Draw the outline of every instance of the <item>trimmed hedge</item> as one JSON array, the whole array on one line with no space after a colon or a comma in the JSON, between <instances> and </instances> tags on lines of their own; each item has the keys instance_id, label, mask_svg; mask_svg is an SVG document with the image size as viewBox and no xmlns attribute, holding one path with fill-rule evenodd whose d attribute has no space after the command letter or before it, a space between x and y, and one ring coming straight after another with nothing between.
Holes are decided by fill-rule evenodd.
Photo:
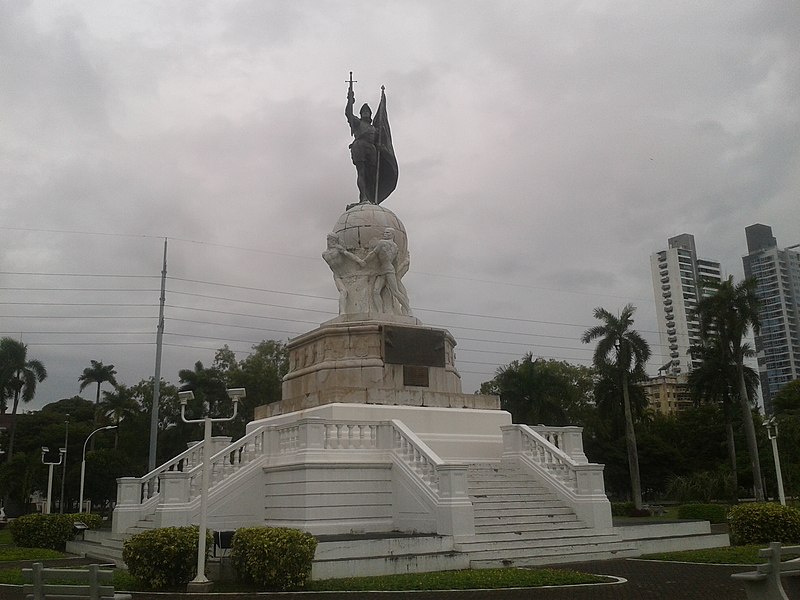
<instances>
[{"instance_id":1,"label":"trimmed hedge","mask_svg":"<svg viewBox=\"0 0 800 600\"><path fill-rule=\"evenodd\" d=\"M157 590L185 585L197 575L198 534L200 529L194 525L189 527L171 527L149 530L133 536L124 542L123 551L123 560L126 564L130 575L149 589ZM213 546L213 534L208 530L206 540L206 557Z\"/></svg>"},{"instance_id":2,"label":"trimmed hedge","mask_svg":"<svg viewBox=\"0 0 800 600\"><path fill-rule=\"evenodd\" d=\"M304 587L310 576L317 540L309 534L298 530L283 528L254 527L238 529L233 536L232 561L239 578L248 583L253 583L261 589L272 591L300 590Z\"/></svg>"},{"instance_id":3,"label":"trimmed hedge","mask_svg":"<svg viewBox=\"0 0 800 600\"><path fill-rule=\"evenodd\" d=\"M67 542L72 540L75 536L74 523L81 520L91 529L99 527L103 521L99 515L88 513L76 514L35 514L23 515L9 523L9 529L15 544L22 547L45 548L59 551L63 551Z\"/></svg>"},{"instance_id":4,"label":"trimmed hedge","mask_svg":"<svg viewBox=\"0 0 800 600\"><path fill-rule=\"evenodd\" d=\"M685 504L678 507L678 519L691 519L706 520L713 524L725 523L726 521L729 508L727 505L717 504Z\"/></svg>"},{"instance_id":5,"label":"trimmed hedge","mask_svg":"<svg viewBox=\"0 0 800 600\"><path fill-rule=\"evenodd\" d=\"M729 531L732 543L736 545L757 544L767 544L771 542L779 542L793 544L800 543L800 509L773 503L752 503L738 505L731 508L728 514Z\"/></svg>"}]
</instances>

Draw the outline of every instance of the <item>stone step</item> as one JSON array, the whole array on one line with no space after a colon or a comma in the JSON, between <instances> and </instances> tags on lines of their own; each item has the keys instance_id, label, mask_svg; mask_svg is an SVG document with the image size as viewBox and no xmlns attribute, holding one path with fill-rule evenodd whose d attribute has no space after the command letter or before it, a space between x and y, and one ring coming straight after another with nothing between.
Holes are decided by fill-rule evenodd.
<instances>
[{"instance_id":1,"label":"stone step","mask_svg":"<svg viewBox=\"0 0 800 600\"><path fill-rule=\"evenodd\" d=\"M387 534L383 536L320 536L315 555L315 560L337 560L386 555L401 555L413 552L428 554L453 551L453 544L452 537L433 535L400 535L394 536Z\"/></svg>"},{"instance_id":2,"label":"stone step","mask_svg":"<svg viewBox=\"0 0 800 600\"><path fill-rule=\"evenodd\" d=\"M517 550L526 551L541 548L568 546L598 545L619 543L623 541L617 536L606 534L596 534L590 529L563 531L554 532L554 535L544 538L521 534L519 535L504 533L481 535L467 541L460 541L457 547L459 551L472 553L490 550L494 551L502 548L503 552L509 553Z\"/></svg>"},{"instance_id":3,"label":"stone step","mask_svg":"<svg viewBox=\"0 0 800 600\"><path fill-rule=\"evenodd\" d=\"M471 498L475 511L509 511L527 508L534 506L537 508L557 508L565 506L559 499L531 499L529 500L513 499L491 497L486 499L479 499Z\"/></svg>"},{"instance_id":4,"label":"stone step","mask_svg":"<svg viewBox=\"0 0 800 600\"><path fill-rule=\"evenodd\" d=\"M505 510L500 515L497 510L492 511L488 510L475 510L475 518L477 523L479 519L483 520L490 519L488 520L503 521L523 517L548 517L558 515L575 515L571 508L565 506L545 507L538 508L535 504L533 507L523 508L517 508Z\"/></svg>"},{"instance_id":5,"label":"stone step","mask_svg":"<svg viewBox=\"0 0 800 600\"><path fill-rule=\"evenodd\" d=\"M532 558L541 559L547 557L553 562L560 557L589 552L604 552L610 554L623 551L625 552L638 553L634 544L624 541L608 541L604 540L584 541L579 539L573 540L563 540L559 538L554 538L549 545L513 548L503 544L499 544L494 547L465 552L469 554L471 563L477 560L490 560L495 559L516 561L521 559Z\"/></svg>"},{"instance_id":6,"label":"stone step","mask_svg":"<svg viewBox=\"0 0 800 600\"><path fill-rule=\"evenodd\" d=\"M582 548L567 552L563 549L554 548L552 552L541 552L531 556L505 557L500 556L492 557L487 556L473 558L470 562L470 567L475 569L512 567L529 567L551 565L559 565L571 563L613 559L637 556L638 552L633 548L620 545L614 548Z\"/></svg>"},{"instance_id":7,"label":"stone step","mask_svg":"<svg viewBox=\"0 0 800 600\"><path fill-rule=\"evenodd\" d=\"M585 528L585 524L581 522L574 515L572 520L565 520L554 522L550 520L539 522L531 522L512 524L476 525L475 530L477 535L496 533L537 532L550 534L554 531L562 531Z\"/></svg>"},{"instance_id":8,"label":"stone step","mask_svg":"<svg viewBox=\"0 0 800 600\"><path fill-rule=\"evenodd\" d=\"M469 568L469 559L467 555L453 551L452 537L446 536L426 535L368 536L322 536L318 544L312 568L312 580L342 577L343 572L363 576L384 575L414 572L428 572L444 570L456 570Z\"/></svg>"}]
</instances>

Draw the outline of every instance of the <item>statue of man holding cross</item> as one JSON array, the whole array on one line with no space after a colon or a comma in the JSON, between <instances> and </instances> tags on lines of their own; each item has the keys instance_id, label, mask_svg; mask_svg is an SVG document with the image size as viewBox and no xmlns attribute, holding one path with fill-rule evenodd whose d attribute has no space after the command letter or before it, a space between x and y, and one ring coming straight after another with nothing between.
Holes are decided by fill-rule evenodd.
<instances>
[{"instance_id":1,"label":"statue of man holding cross","mask_svg":"<svg viewBox=\"0 0 800 600\"><path fill-rule=\"evenodd\" d=\"M349 146L353 163L356 168L360 203L380 204L395 189L397 182L397 163L392 145L391 134L386 113L386 99L382 88L381 101L373 124L372 111L368 104L363 104L357 118L353 112L355 97L353 87L354 82L351 71L345 113L354 140Z\"/></svg>"}]
</instances>

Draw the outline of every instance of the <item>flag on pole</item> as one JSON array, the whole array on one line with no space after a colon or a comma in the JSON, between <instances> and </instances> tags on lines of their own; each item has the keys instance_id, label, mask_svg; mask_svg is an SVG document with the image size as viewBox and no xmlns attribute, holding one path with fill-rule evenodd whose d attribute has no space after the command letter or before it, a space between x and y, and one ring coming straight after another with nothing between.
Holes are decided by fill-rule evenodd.
<instances>
[{"instance_id":1,"label":"flag on pole","mask_svg":"<svg viewBox=\"0 0 800 600\"><path fill-rule=\"evenodd\" d=\"M391 133L387 114L385 93L382 87L380 103L373 120L373 125L377 130L378 147L377 186L376 204L380 204L384 200L396 189L398 177L398 166L392 143Z\"/></svg>"}]
</instances>

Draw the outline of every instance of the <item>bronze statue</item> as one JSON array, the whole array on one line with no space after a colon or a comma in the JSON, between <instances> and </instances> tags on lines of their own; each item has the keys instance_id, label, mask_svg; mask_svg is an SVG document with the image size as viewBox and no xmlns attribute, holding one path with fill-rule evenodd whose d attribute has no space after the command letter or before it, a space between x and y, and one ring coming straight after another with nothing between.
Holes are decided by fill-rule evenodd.
<instances>
[{"instance_id":1,"label":"bronze statue","mask_svg":"<svg viewBox=\"0 0 800 600\"><path fill-rule=\"evenodd\" d=\"M359 203L379 204L396 189L398 172L386 110L386 100L384 91L382 87L380 105L373 121L372 112L368 104L363 104L357 118L353 112L355 98L351 71L345 112L354 140L350 145L352 160L357 172L357 184L359 192Z\"/></svg>"}]
</instances>

